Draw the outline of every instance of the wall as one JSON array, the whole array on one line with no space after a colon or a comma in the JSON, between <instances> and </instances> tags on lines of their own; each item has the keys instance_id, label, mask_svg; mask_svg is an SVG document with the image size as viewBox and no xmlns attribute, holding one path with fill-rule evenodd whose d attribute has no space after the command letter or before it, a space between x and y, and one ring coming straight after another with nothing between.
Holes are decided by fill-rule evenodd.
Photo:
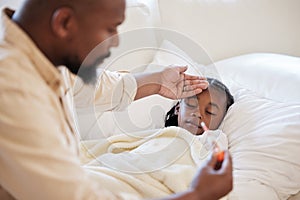
<instances>
[{"instance_id":1,"label":"wall","mask_svg":"<svg viewBox=\"0 0 300 200\"><path fill-rule=\"evenodd\" d=\"M149 27L158 27L166 29L179 34L159 33L157 38L150 32L146 31L135 34L121 36L121 48L113 50L113 56L122 54L127 50L131 50L143 46L153 47L158 46L163 39L169 39L181 48L188 52L192 58L201 63L206 64L226 58L247 53L260 52L280 53L300 57L300 28L299 24L300 18L300 0L127 0L131 6L127 10L127 18L124 25L120 29L122 33L136 28ZM136 66L142 65L151 60L153 53L149 53L150 56L145 57L146 53L139 50L125 55L129 58L126 61L116 62L112 65L120 65L118 64L130 65L134 64L132 60L136 59ZM0 5L9 5L14 8L24 0L0 0ZM179 35L185 36L195 43L191 44L177 37ZM141 3L145 6L136 6L135 3ZM190 46L192 45L200 47L199 49Z\"/></svg>"},{"instance_id":2,"label":"wall","mask_svg":"<svg viewBox=\"0 0 300 200\"><path fill-rule=\"evenodd\" d=\"M24 1L22 0L0 0L0 7L5 6L7 6L12 8L16 8Z\"/></svg>"},{"instance_id":3,"label":"wall","mask_svg":"<svg viewBox=\"0 0 300 200\"><path fill-rule=\"evenodd\" d=\"M299 24L300 18L300 0L159 0L159 4L162 22L164 27L175 30L192 38L208 52L214 61L246 53L259 52L269 52L286 54L296 56L300 56L300 28Z\"/></svg>"}]
</instances>

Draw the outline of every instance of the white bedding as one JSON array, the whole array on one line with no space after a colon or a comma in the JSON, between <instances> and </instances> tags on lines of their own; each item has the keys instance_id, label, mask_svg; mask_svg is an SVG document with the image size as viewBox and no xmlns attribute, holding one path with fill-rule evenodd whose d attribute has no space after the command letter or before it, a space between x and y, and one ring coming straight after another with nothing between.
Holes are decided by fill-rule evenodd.
<instances>
[{"instance_id":1,"label":"white bedding","mask_svg":"<svg viewBox=\"0 0 300 200\"><path fill-rule=\"evenodd\" d=\"M226 132L229 140L229 149L233 156L235 184L234 189L230 196L230 199L287 199L290 195L298 192L300 187L300 159L297 155L299 151L300 141L299 125L300 119L300 105L295 103L288 104L269 100L258 96L249 90L243 89L236 89L235 96L236 104L232 106L227 115L221 129Z\"/></svg>"},{"instance_id":2,"label":"white bedding","mask_svg":"<svg viewBox=\"0 0 300 200\"><path fill-rule=\"evenodd\" d=\"M104 188L121 193L126 194L127 198L137 197L148 198L163 197L170 194L184 191L188 189L199 165L210 155L211 149L207 149L207 135L195 136L184 129L177 127L169 127L162 129L149 131L137 132L130 135L118 135L110 137L106 139L82 142L82 162L85 168L92 178L99 184L99 188ZM227 140L226 135L219 131L212 131L208 134L214 134L221 149L227 149Z\"/></svg>"},{"instance_id":3,"label":"white bedding","mask_svg":"<svg viewBox=\"0 0 300 200\"><path fill-rule=\"evenodd\" d=\"M205 66L195 63L188 55L173 44L167 41L162 44L163 51L157 51L151 65L147 66L146 71L152 71L157 70L158 64L165 65L171 64L190 65L189 73L203 75L216 77L226 84L235 97L235 104L231 107L220 128L228 135L229 149L233 156L234 168L234 188L228 199L248 200L257 199L287 199L300 191L300 160L298 154L300 150L300 92L298 88L300 84L300 58L277 54L262 53L252 54L236 57L221 61L209 66ZM133 103L126 111L116 113L112 112L106 113L100 117L99 124L94 123L104 131L106 135L112 135L116 133L129 133L149 129L162 127L165 114L175 102L157 96L153 96ZM92 138L102 137L97 131L86 134Z\"/></svg>"},{"instance_id":4,"label":"white bedding","mask_svg":"<svg viewBox=\"0 0 300 200\"><path fill-rule=\"evenodd\" d=\"M275 54L250 54L214 63L222 80L230 89L233 93L235 98L235 104L231 107L220 128L227 133L229 144L229 149L233 156L235 185L233 191L230 195L230 199L287 199L292 195L298 193L300 189L300 159L298 155L300 151L300 92L299 88L300 82L300 58L293 57Z\"/></svg>"}]
</instances>

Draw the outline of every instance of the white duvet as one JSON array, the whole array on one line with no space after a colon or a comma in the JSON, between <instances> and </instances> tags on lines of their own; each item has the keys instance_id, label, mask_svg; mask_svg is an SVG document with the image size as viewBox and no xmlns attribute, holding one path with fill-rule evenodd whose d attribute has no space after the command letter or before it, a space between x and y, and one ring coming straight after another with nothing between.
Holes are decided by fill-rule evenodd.
<instances>
[{"instance_id":1,"label":"white duvet","mask_svg":"<svg viewBox=\"0 0 300 200\"><path fill-rule=\"evenodd\" d=\"M180 192L188 189L198 167L209 155L210 151L207 145L207 135L199 136L194 136L187 131L178 127L169 127L162 129L149 131L139 132L129 135L118 135L105 139L90 141L85 141L81 143L82 154L82 163L89 174L98 184L99 188L106 189L117 193L121 193L129 199L134 198L149 198L162 197L174 193ZM215 134L218 143L223 149L227 149L227 137L221 132L210 132L210 134Z\"/></svg>"}]
</instances>

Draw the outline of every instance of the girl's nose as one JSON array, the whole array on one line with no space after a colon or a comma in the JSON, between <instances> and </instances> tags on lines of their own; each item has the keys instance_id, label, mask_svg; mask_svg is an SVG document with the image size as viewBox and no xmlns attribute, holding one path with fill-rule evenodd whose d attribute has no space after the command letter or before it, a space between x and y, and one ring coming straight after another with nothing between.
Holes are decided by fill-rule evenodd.
<instances>
[{"instance_id":1,"label":"girl's nose","mask_svg":"<svg viewBox=\"0 0 300 200\"><path fill-rule=\"evenodd\" d=\"M200 113L201 112L193 113L195 112L191 113L191 115L194 117L198 117L196 118L202 119L202 117Z\"/></svg>"}]
</instances>

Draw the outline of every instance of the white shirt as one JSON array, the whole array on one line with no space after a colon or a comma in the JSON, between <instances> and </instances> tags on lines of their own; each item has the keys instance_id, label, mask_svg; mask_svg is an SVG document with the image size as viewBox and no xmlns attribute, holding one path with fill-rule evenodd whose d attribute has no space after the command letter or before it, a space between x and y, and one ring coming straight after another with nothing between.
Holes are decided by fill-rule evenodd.
<instances>
[{"instance_id":1,"label":"white shirt","mask_svg":"<svg viewBox=\"0 0 300 200\"><path fill-rule=\"evenodd\" d=\"M7 9L2 12L1 20L0 47L0 131L0 186L0 198L7 190L15 199L41 200L60 200L119 199L108 191L104 191L96 187L94 182L88 179L87 174L80 165L77 129L74 122L73 103L80 108L92 103L103 110L120 109L132 102L136 93L136 83L134 78L128 74L104 72L100 79L101 83L95 92L94 99L81 98L86 96L80 94L86 86L82 85L76 92L76 96L73 100L73 91L71 87L74 82L71 74L64 68L58 70L41 52L27 35L13 22L8 18L14 13Z\"/></svg>"}]
</instances>

